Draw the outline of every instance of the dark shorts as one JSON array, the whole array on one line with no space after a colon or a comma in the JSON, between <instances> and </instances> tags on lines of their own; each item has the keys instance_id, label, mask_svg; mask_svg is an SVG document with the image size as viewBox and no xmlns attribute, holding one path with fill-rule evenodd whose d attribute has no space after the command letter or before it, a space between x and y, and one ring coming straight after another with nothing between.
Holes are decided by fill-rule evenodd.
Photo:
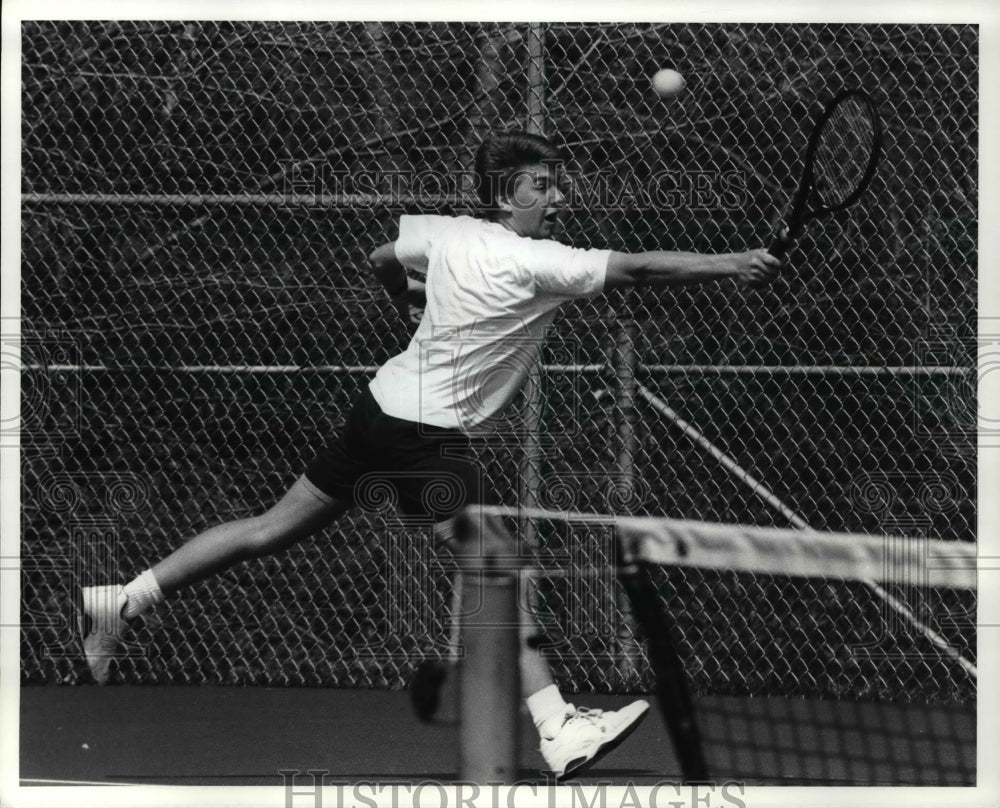
<instances>
[{"instance_id":1,"label":"dark shorts","mask_svg":"<svg viewBox=\"0 0 1000 808\"><path fill-rule=\"evenodd\" d=\"M356 505L367 511L389 510L394 506L405 515L438 522L451 517L468 504L496 504L488 495L481 470L468 439L461 431L425 425L392 417L383 412L366 387L351 410L339 436L318 452L305 471L305 477L318 494Z\"/></svg>"}]
</instances>

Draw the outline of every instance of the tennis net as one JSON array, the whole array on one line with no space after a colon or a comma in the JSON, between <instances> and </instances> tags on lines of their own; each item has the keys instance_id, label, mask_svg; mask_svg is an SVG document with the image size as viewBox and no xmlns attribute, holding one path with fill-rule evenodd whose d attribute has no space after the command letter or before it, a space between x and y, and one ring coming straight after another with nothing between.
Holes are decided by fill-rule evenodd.
<instances>
[{"instance_id":1,"label":"tennis net","mask_svg":"<svg viewBox=\"0 0 1000 808\"><path fill-rule=\"evenodd\" d=\"M467 521L464 540L494 557L486 565L494 574L506 567L514 576L531 567L536 591L555 592L580 569L561 565L562 549L605 532L613 537L615 578L632 611L633 636L622 640L615 663L636 673L653 693L673 744L664 744L660 777L692 782L737 780L754 785L974 785L976 781L976 545L914 537L835 534L639 517L618 517L490 507ZM520 547L516 525L532 519L535 547ZM498 549L495 528L483 530L483 525L505 525L508 549ZM583 575L599 582L603 573L593 568ZM494 645L483 645L484 653L496 653Z\"/></svg>"}]
</instances>

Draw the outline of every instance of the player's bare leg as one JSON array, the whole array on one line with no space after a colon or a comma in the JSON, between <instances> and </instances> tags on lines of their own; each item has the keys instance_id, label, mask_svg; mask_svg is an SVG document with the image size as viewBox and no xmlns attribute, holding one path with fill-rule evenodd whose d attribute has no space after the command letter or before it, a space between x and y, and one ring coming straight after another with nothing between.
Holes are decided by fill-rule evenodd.
<instances>
[{"instance_id":1,"label":"player's bare leg","mask_svg":"<svg viewBox=\"0 0 1000 808\"><path fill-rule=\"evenodd\" d=\"M216 526L198 535L152 567L152 571L162 593L166 595L201 580L240 562L273 554L289 547L329 525L349 508L348 504L328 498L320 498L306 481L300 478L272 508L258 516L233 521Z\"/></svg>"},{"instance_id":2,"label":"player's bare leg","mask_svg":"<svg viewBox=\"0 0 1000 808\"><path fill-rule=\"evenodd\" d=\"M94 679L100 684L106 683L110 673L110 663L120 647L120 638L128 623L164 599L165 595L211 576L237 563L284 550L330 524L350 507L347 503L319 495L301 477L275 505L263 514L218 525L196 536L124 587L115 585L83 588L79 620L85 655Z\"/></svg>"}]
</instances>

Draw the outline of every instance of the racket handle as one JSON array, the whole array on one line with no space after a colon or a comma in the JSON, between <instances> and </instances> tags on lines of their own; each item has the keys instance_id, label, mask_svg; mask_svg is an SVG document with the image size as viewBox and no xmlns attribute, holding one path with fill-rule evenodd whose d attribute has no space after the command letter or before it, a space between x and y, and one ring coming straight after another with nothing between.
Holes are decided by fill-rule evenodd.
<instances>
[{"instance_id":1,"label":"racket handle","mask_svg":"<svg viewBox=\"0 0 1000 808\"><path fill-rule=\"evenodd\" d=\"M787 229L781 232L773 241L771 245L768 249L769 253L776 258L783 260L794 244L796 240L789 235Z\"/></svg>"}]
</instances>

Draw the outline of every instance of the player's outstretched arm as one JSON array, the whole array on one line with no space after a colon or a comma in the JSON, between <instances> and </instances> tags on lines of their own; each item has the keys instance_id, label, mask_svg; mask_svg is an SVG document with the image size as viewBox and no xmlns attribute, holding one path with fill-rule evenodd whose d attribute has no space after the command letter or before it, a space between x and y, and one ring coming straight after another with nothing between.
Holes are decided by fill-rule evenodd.
<instances>
[{"instance_id":1,"label":"player's outstretched arm","mask_svg":"<svg viewBox=\"0 0 1000 808\"><path fill-rule=\"evenodd\" d=\"M390 242L374 250L369 257L375 276L384 287L391 301L406 323L414 321L414 314L410 308L423 309L426 305L425 285L421 282L408 277L404 268L395 255L394 242Z\"/></svg>"},{"instance_id":2,"label":"player's outstretched arm","mask_svg":"<svg viewBox=\"0 0 1000 808\"><path fill-rule=\"evenodd\" d=\"M732 278L748 286L761 286L771 282L777 277L781 261L762 249L742 253L720 254L702 254L682 252L653 251L633 254L613 252L609 260L605 289L647 285L660 286L708 282Z\"/></svg>"}]
</instances>

